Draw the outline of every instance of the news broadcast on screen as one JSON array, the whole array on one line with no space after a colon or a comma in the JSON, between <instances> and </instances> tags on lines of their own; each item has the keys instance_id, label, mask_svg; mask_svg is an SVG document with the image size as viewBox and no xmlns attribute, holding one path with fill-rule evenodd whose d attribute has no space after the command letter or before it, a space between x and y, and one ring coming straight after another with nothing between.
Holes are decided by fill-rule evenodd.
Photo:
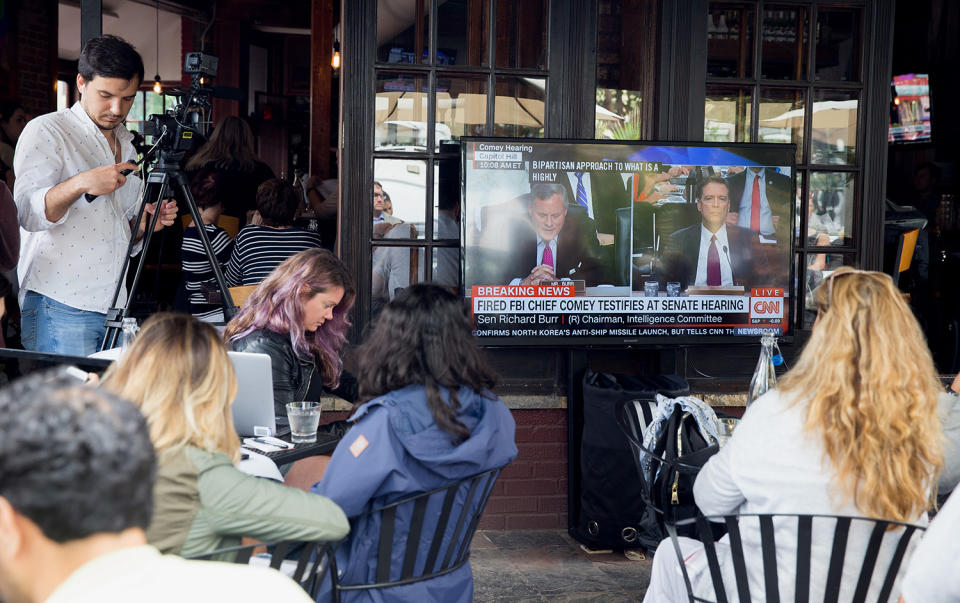
<instances>
[{"instance_id":1,"label":"news broadcast on screen","mask_svg":"<svg viewBox=\"0 0 960 603\"><path fill-rule=\"evenodd\" d=\"M795 190L794 145L766 144L627 143L467 138L462 145L463 281L478 338L489 344L612 344L678 341L697 342L759 335L765 331L784 337L792 334L793 260Z\"/></svg>"}]
</instances>

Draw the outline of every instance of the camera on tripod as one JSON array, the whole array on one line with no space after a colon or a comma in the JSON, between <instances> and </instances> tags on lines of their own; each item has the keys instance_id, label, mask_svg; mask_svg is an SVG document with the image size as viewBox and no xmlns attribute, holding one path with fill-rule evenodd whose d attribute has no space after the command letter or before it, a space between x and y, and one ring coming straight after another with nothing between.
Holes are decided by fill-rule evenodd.
<instances>
[{"instance_id":1,"label":"camera on tripod","mask_svg":"<svg viewBox=\"0 0 960 603\"><path fill-rule=\"evenodd\" d=\"M144 135L152 136L158 151L182 153L192 150L197 140L202 139L201 122L203 110L210 107L214 88L207 84L207 79L217 75L218 58L201 52L191 52L185 56L184 73L191 76L191 87L186 90L174 90L171 94L181 97L181 102L164 113L149 115L144 128Z\"/></svg>"}]
</instances>

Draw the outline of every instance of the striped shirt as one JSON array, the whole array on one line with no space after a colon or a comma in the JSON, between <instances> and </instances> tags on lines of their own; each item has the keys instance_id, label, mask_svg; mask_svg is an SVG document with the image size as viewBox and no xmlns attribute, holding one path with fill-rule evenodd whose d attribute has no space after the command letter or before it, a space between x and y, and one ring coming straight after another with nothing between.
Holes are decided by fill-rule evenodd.
<instances>
[{"instance_id":1,"label":"striped shirt","mask_svg":"<svg viewBox=\"0 0 960 603\"><path fill-rule=\"evenodd\" d=\"M305 249L321 247L321 239L318 234L296 227L279 229L262 226L248 225L239 232L226 274L227 286L256 285L263 281L278 265L291 256Z\"/></svg>"},{"instance_id":2,"label":"striped shirt","mask_svg":"<svg viewBox=\"0 0 960 603\"><path fill-rule=\"evenodd\" d=\"M196 225L192 225L184 231L182 246L182 263L185 288L188 299L190 313L202 319L213 319L222 311L222 304L209 304L207 291L219 291L209 259L202 244ZM233 241L227 232L213 224L207 224L205 228L208 239L222 268L226 268L233 250Z\"/></svg>"}]
</instances>

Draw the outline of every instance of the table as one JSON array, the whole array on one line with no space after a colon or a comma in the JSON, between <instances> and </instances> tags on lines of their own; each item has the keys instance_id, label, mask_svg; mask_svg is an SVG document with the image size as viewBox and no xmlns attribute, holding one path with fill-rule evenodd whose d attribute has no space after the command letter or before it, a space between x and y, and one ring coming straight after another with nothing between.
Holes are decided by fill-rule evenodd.
<instances>
[{"instance_id":1,"label":"table","mask_svg":"<svg viewBox=\"0 0 960 603\"><path fill-rule=\"evenodd\" d=\"M303 443L295 444L295 448L282 450L264 454L268 457L279 467L307 457L332 453L336 446L339 442L340 438L335 435L318 431L317 437L317 441L313 443ZM290 433L279 437L279 439L290 442Z\"/></svg>"}]
</instances>

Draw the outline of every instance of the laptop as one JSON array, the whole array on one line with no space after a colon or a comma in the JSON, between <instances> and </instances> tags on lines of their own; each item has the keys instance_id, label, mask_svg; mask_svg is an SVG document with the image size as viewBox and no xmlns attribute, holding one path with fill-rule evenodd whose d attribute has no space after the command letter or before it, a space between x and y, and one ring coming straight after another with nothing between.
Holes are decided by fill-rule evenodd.
<instances>
[{"instance_id":1,"label":"laptop","mask_svg":"<svg viewBox=\"0 0 960 603\"><path fill-rule=\"evenodd\" d=\"M263 354L228 351L228 355L233 364L237 379L237 394L231 407L236 431L241 437L246 436L279 435L274 409L274 402L271 360L269 355Z\"/></svg>"}]
</instances>

